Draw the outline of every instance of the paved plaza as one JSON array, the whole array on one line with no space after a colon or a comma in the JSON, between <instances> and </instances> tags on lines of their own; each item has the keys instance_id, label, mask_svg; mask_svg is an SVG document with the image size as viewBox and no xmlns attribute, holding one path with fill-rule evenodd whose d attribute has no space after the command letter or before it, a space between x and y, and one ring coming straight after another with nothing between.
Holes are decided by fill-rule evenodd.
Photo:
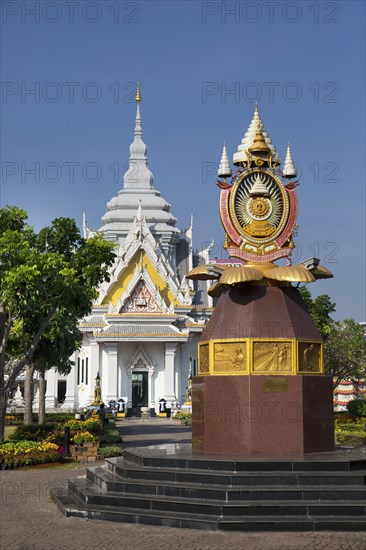
<instances>
[{"instance_id":1,"label":"paved plaza","mask_svg":"<svg viewBox=\"0 0 366 550\"><path fill-rule=\"evenodd\" d=\"M266 550L366 550L366 533L337 532L303 533L229 533L126 524L64 517L47 495L51 487L65 487L68 478L85 474L82 466L76 470L41 469L4 471L0 472L1 487L0 504L1 508L0 521L0 550L46 550L50 549L65 550L89 549L106 550L116 549L121 550ZM190 429L174 421L159 419L146 422L136 420L126 420L119 423L124 447L140 446L173 442L189 443L191 438Z\"/></svg>"}]
</instances>

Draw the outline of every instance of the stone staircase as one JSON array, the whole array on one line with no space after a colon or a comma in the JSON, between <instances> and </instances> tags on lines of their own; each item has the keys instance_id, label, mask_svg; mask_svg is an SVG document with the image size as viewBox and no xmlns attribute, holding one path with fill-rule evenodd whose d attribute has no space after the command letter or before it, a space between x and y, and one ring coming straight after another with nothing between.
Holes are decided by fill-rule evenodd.
<instances>
[{"instance_id":1,"label":"stone staircase","mask_svg":"<svg viewBox=\"0 0 366 550\"><path fill-rule=\"evenodd\" d=\"M366 453L340 451L333 453L323 453L302 459L236 459L212 457L190 452L190 445L165 445L126 450L123 458L109 459L101 466L87 468L86 477L70 479L66 490L55 489L51 495L65 515L96 519L156 525L214 530L261 531L308 531L333 530L366 531Z\"/></svg>"}]
</instances>

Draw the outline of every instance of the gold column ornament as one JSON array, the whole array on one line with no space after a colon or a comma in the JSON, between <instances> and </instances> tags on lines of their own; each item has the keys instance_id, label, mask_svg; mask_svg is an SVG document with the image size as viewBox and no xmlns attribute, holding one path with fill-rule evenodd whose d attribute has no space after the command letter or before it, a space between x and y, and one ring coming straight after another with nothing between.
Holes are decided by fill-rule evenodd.
<instances>
[{"instance_id":1,"label":"gold column ornament","mask_svg":"<svg viewBox=\"0 0 366 550\"><path fill-rule=\"evenodd\" d=\"M136 103L140 103L142 101L141 97L140 88L140 82L138 82L137 85L137 89L135 99Z\"/></svg>"},{"instance_id":2,"label":"gold column ornament","mask_svg":"<svg viewBox=\"0 0 366 550\"><path fill-rule=\"evenodd\" d=\"M93 406L97 406L102 404L103 402L101 396L100 376L98 372L95 380L94 399L92 403Z\"/></svg>"}]
</instances>

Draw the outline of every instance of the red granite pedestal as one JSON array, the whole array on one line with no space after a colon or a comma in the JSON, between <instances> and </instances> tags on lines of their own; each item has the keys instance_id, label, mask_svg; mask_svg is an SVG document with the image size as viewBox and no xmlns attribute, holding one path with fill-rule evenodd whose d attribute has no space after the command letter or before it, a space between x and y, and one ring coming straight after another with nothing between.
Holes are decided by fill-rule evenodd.
<instances>
[{"instance_id":1,"label":"red granite pedestal","mask_svg":"<svg viewBox=\"0 0 366 550\"><path fill-rule=\"evenodd\" d=\"M306 453L334 451L334 428L332 394L332 378L328 376L306 376L300 375L284 376L248 375L232 376L196 376L192 381L192 449L211 453L238 453L244 456L256 455L269 456L302 455Z\"/></svg>"}]
</instances>

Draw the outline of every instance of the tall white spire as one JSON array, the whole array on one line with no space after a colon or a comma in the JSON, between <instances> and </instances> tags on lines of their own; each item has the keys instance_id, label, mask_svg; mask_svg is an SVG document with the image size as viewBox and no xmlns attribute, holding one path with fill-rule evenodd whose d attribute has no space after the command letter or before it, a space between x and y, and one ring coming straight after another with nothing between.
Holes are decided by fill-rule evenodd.
<instances>
[{"instance_id":1,"label":"tall white spire","mask_svg":"<svg viewBox=\"0 0 366 550\"><path fill-rule=\"evenodd\" d=\"M171 254L171 247L176 241L180 233L179 229L175 227L176 219L170 211L170 205L153 186L153 176L148 167L147 154L147 148L142 138L142 131L140 107L141 97L139 84L138 83L136 97L137 107L133 141L130 147L129 167L124 176L124 183L123 188L119 190L117 195L111 198L107 205L106 211L102 218L102 225L101 229L108 240L123 242L137 219L138 224L144 219L152 233L167 254Z\"/></svg>"},{"instance_id":2,"label":"tall white spire","mask_svg":"<svg viewBox=\"0 0 366 550\"><path fill-rule=\"evenodd\" d=\"M219 177L225 177L223 178L229 177L233 174L232 173L228 156L226 147L226 143L224 142L221 160L220 163L218 170L218 173L217 173Z\"/></svg>"},{"instance_id":3,"label":"tall white spire","mask_svg":"<svg viewBox=\"0 0 366 550\"><path fill-rule=\"evenodd\" d=\"M141 102L140 87L138 84L136 97L137 107L134 134L134 140L130 147L129 167L124 176L124 189L133 188L137 189L146 188L153 188L153 175L148 167L147 152L147 147L142 138L142 132L140 108L139 103Z\"/></svg>"},{"instance_id":4,"label":"tall white spire","mask_svg":"<svg viewBox=\"0 0 366 550\"><path fill-rule=\"evenodd\" d=\"M297 176L296 168L293 162L291 153L290 144L288 143L286 156L283 171L282 169L283 176L289 179L290 179Z\"/></svg>"}]
</instances>

